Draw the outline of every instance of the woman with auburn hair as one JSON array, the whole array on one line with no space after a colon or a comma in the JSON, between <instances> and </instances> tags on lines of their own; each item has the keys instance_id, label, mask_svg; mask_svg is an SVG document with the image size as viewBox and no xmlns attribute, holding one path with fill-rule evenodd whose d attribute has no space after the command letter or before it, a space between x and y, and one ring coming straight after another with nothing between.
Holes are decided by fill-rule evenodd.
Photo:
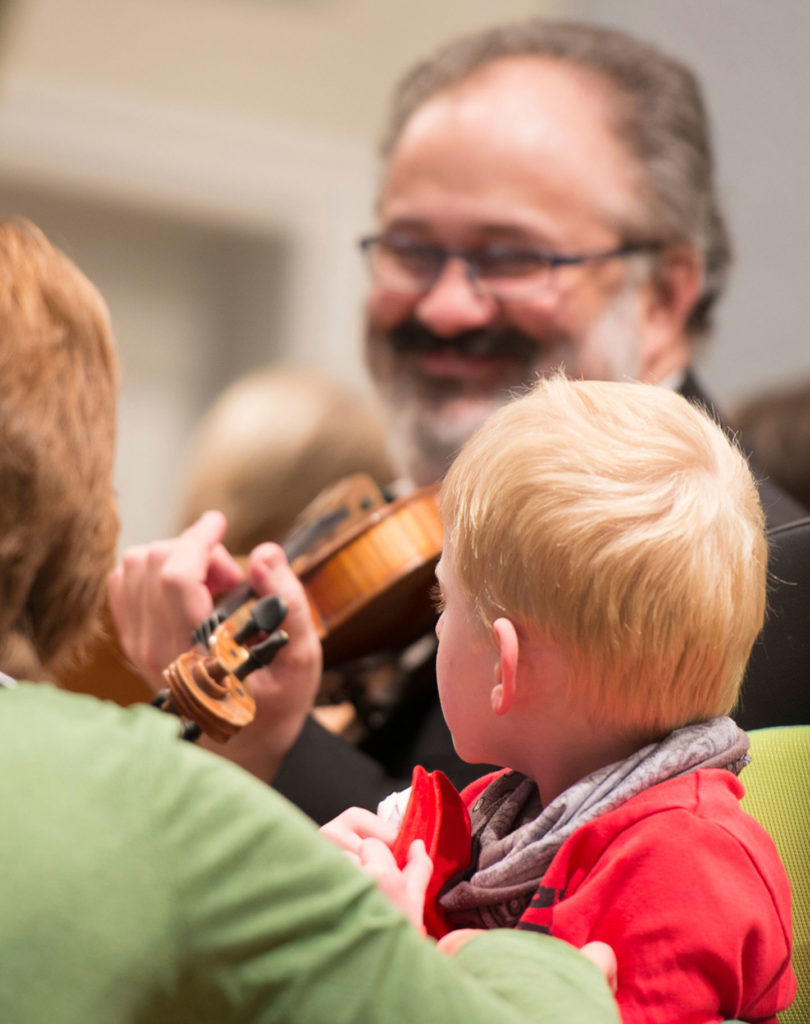
<instances>
[{"instance_id":1,"label":"woman with auburn hair","mask_svg":"<svg viewBox=\"0 0 810 1024\"><path fill-rule=\"evenodd\" d=\"M51 677L84 639L103 598L106 575L114 563L119 522L112 483L118 364L106 305L96 289L66 256L51 246L37 228L24 220L0 222L0 478L3 497L0 511L0 664L6 671L36 679Z\"/></svg>"}]
</instances>

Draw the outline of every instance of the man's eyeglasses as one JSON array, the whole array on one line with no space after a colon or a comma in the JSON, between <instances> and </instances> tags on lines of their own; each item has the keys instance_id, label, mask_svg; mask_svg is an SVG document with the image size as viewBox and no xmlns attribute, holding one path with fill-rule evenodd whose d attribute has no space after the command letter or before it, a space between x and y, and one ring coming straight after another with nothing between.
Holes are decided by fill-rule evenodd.
<instances>
[{"instance_id":1,"label":"man's eyeglasses","mask_svg":"<svg viewBox=\"0 0 810 1024\"><path fill-rule=\"evenodd\" d=\"M550 290L556 268L628 257L661 249L660 243L627 244L602 252L571 255L560 254L528 248L499 245L491 245L473 250L447 248L429 243L382 235L363 237L358 244L366 257L373 282L384 289L404 294L418 294L430 291L442 274L447 260L458 259L463 261L470 284L478 292L507 302L535 298Z\"/></svg>"}]
</instances>

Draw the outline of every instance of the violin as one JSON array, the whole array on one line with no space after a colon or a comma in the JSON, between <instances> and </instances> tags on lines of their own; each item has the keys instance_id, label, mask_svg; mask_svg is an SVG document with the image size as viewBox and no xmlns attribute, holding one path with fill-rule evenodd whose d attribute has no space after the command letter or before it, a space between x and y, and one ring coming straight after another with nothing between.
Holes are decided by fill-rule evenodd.
<instances>
[{"instance_id":1,"label":"violin","mask_svg":"<svg viewBox=\"0 0 810 1024\"><path fill-rule=\"evenodd\" d=\"M325 668L339 666L378 649L400 650L430 630L437 619L430 595L435 566L441 552L442 532L438 502L439 485L422 488L405 497L392 498L366 474L354 474L327 488L301 513L283 547L292 568L304 586L311 616L322 645ZM289 638L280 628L287 609L278 597L259 598L247 585L240 585L219 603L210 617L193 630L193 646L163 672L167 685L153 702L187 720L184 737L194 740L203 732L222 743L254 719L256 709L247 676L270 661Z\"/></svg>"}]
</instances>

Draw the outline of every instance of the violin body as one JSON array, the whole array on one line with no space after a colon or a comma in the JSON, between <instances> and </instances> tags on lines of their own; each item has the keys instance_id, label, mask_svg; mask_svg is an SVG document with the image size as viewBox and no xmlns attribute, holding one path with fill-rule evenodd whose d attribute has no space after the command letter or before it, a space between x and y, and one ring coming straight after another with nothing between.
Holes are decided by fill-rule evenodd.
<instances>
[{"instance_id":1,"label":"violin body","mask_svg":"<svg viewBox=\"0 0 810 1024\"><path fill-rule=\"evenodd\" d=\"M442 531L438 508L438 488L425 488L410 496L379 505L313 552L292 559L291 565L304 586L310 605L310 611L323 645L325 666L331 667L378 649L399 649L431 628L437 618L429 596L442 543Z\"/></svg>"},{"instance_id":2,"label":"violin body","mask_svg":"<svg viewBox=\"0 0 810 1024\"><path fill-rule=\"evenodd\" d=\"M292 568L304 586L314 624L323 645L325 667L334 667L380 649L399 650L431 629L437 617L430 598L435 566L441 552L442 534L438 503L438 486L424 488L409 496L390 501L370 477L359 473L326 489L301 515L284 547ZM246 676L261 664L265 664L287 637L276 628L282 619L256 613L264 601L243 585L226 597L209 619L194 631L195 648L179 656L163 673L169 687L161 705L189 720L215 739L223 741L251 722L256 711ZM258 652L251 667L247 668L252 652Z\"/></svg>"}]
</instances>

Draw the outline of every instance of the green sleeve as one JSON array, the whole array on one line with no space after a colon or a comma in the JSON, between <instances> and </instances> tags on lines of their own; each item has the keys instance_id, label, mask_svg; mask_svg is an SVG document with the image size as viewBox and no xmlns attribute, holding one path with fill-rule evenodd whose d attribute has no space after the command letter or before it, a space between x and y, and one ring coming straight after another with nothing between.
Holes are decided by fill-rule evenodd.
<instances>
[{"instance_id":1,"label":"green sleeve","mask_svg":"<svg viewBox=\"0 0 810 1024\"><path fill-rule=\"evenodd\" d=\"M613 1001L597 968L569 946L541 936L507 931L482 934L449 959L423 938L348 860L317 833L315 825L281 796L227 762L177 739L177 722L147 708L128 710L36 685L3 694L0 721L0 805L3 809L0 871L0 1020L22 1024L312 1024L402 1024L406 1022L618 1024Z\"/></svg>"},{"instance_id":2,"label":"green sleeve","mask_svg":"<svg viewBox=\"0 0 810 1024\"><path fill-rule=\"evenodd\" d=\"M449 1024L556 1022L598 1024L618 1021L617 1012L601 973L572 947L547 937L510 931L493 932L476 938L451 958L439 953L433 942L418 935L408 922L339 851L319 836L312 822L276 793L229 766L195 751L189 752L182 807L165 808L165 862L182 897L178 948L184 952L182 1004L196 1021L267 1022L348 1024L378 1020L387 1024L433 1020Z\"/></svg>"}]
</instances>

